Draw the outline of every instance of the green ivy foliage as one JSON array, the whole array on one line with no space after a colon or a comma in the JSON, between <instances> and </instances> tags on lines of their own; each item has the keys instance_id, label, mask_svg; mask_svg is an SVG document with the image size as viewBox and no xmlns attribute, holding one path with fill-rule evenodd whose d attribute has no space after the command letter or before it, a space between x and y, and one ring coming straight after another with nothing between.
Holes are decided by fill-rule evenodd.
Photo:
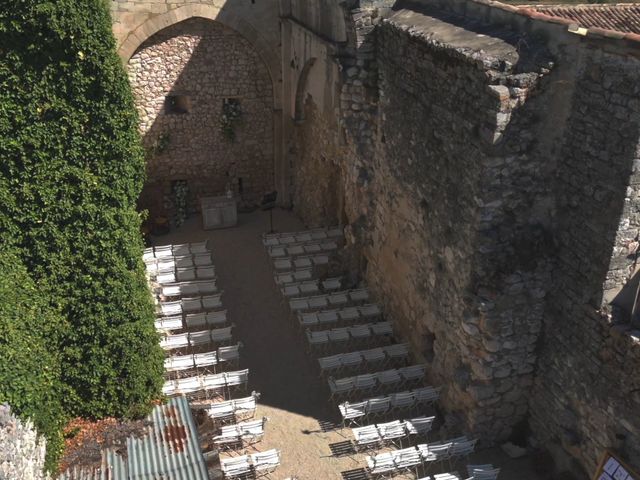
<instances>
[{"instance_id":1,"label":"green ivy foliage","mask_svg":"<svg viewBox=\"0 0 640 480\"><path fill-rule=\"evenodd\" d=\"M151 401L160 396L163 369L162 356L153 322L153 307L144 275L140 218L134 207L144 181L144 154L137 128L137 117L128 80L115 49L108 6L105 0L16 0L0 3L0 242L16 247L21 260L38 285L38 293L48 297L50 305L62 313L66 322L49 343L61 360L62 405L66 414L90 417L139 415L147 411Z\"/></svg>"},{"instance_id":2,"label":"green ivy foliage","mask_svg":"<svg viewBox=\"0 0 640 480\"><path fill-rule=\"evenodd\" d=\"M0 403L9 403L14 411L26 419L31 419L39 432L47 438L47 465L50 470L54 470L61 451L62 443L61 429L64 417L61 402L63 388L60 382L61 375L59 354L57 348L60 332L65 328L65 322L61 314L51 307L48 295L38 288L14 252L1 249L0 255L0 327Z\"/></svg>"}]
</instances>

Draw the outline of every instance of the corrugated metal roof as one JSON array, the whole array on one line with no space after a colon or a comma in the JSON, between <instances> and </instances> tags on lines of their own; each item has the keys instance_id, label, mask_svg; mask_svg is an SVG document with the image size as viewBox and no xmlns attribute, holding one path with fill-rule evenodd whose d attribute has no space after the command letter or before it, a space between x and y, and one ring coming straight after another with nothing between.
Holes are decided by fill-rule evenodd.
<instances>
[{"instance_id":1,"label":"corrugated metal roof","mask_svg":"<svg viewBox=\"0 0 640 480\"><path fill-rule=\"evenodd\" d=\"M102 452L102 464L100 468L68 471L61 475L60 480L156 480L160 478L164 480L208 480L206 465L200 446L196 428L187 399L182 396L173 398L165 405L157 406L148 417L149 425L145 436L139 438L131 437L127 439L127 453L125 458L112 449L107 449Z\"/></svg>"}]
</instances>

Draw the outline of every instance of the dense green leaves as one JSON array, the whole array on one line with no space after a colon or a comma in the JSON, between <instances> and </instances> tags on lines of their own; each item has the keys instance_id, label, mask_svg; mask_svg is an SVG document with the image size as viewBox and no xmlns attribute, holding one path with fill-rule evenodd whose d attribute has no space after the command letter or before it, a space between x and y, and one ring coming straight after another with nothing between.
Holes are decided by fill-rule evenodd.
<instances>
[{"instance_id":1,"label":"dense green leaves","mask_svg":"<svg viewBox=\"0 0 640 480\"><path fill-rule=\"evenodd\" d=\"M61 364L58 371L64 390L61 400L66 414L90 416L125 415L141 412L160 391L162 372L162 358L153 324L153 311L141 263L142 244L135 204L144 180L144 161L133 100L126 75L116 54L108 8L103 0L17 0L0 4L0 239L5 246L12 246L38 286L38 294L62 314L64 321L55 323L46 342ZM2 318L0 340L20 324L20 317ZM8 380L0 370L0 393ZM17 412L27 412L27 401L22 408L12 403ZM3 264L0 276L4 276L9 265Z\"/></svg>"},{"instance_id":2,"label":"dense green leaves","mask_svg":"<svg viewBox=\"0 0 640 480\"><path fill-rule=\"evenodd\" d=\"M60 333L65 329L65 323L61 314L51 307L48 295L33 282L15 252L2 249L0 253L0 335L0 403L8 403L24 417L31 418L39 432L46 436L48 445L47 459L49 466L55 465L62 444L60 431L63 418L63 413L60 401L63 394L63 388L60 382L60 363L57 348Z\"/></svg>"}]
</instances>

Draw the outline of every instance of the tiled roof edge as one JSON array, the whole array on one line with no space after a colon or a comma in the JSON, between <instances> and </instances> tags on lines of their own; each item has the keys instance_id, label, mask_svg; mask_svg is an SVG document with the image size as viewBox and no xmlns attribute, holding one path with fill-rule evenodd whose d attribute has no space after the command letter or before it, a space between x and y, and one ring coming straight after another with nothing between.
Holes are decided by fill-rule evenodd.
<instances>
[{"instance_id":1,"label":"tiled roof edge","mask_svg":"<svg viewBox=\"0 0 640 480\"><path fill-rule=\"evenodd\" d=\"M535 6L520 6L508 5L495 0L467 0L467 1L516 14L522 16L549 23L566 25L570 31L577 31L579 27L578 24L570 20L545 14L534 10ZM592 37L603 38L609 40L622 40L636 43L640 43L640 34L628 33L593 27L580 30L587 35Z\"/></svg>"}]
</instances>

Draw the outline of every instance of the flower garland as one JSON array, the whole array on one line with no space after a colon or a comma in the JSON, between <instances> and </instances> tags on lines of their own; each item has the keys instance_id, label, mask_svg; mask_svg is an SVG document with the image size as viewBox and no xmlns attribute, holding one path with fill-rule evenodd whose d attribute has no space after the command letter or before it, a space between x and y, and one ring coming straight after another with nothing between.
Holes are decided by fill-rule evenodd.
<instances>
[{"instance_id":1,"label":"flower garland","mask_svg":"<svg viewBox=\"0 0 640 480\"><path fill-rule=\"evenodd\" d=\"M240 102L238 99L225 99L223 102L222 114L220 120L220 128L221 132L226 139L231 142L234 142L236 138L236 126L241 125L242 113Z\"/></svg>"}]
</instances>

